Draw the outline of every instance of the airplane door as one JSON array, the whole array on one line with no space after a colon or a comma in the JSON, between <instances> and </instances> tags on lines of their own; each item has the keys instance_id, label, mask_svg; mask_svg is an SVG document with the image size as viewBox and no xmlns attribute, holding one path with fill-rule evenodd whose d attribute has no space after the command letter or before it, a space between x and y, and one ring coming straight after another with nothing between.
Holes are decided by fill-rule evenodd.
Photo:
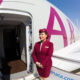
<instances>
[{"instance_id":1,"label":"airplane door","mask_svg":"<svg viewBox=\"0 0 80 80\"><path fill-rule=\"evenodd\" d=\"M32 47L32 29L31 25L27 25L26 28L26 51L27 55L26 53L27 57L27 72L32 72L32 59L31 61L32 57L31 59Z\"/></svg>"}]
</instances>

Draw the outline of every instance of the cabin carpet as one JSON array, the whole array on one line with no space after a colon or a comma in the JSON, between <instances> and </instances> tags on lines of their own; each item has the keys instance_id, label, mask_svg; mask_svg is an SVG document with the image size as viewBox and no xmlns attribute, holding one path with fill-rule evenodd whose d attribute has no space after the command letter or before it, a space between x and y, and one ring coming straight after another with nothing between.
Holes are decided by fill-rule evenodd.
<instances>
[{"instance_id":1,"label":"cabin carpet","mask_svg":"<svg viewBox=\"0 0 80 80\"><path fill-rule=\"evenodd\" d=\"M9 74L11 74L19 72L26 70L27 66L22 60L13 60L15 61L11 61L9 62L4 64L3 71L2 71L4 75Z\"/></svg>"}]
</instances>

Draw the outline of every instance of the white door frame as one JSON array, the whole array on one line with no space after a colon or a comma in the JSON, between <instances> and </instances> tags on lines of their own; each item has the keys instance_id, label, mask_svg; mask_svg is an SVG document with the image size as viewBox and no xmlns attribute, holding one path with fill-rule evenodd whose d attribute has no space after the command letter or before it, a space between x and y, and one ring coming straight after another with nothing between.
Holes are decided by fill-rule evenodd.
<instances>
[{"instance_id":1,"label":"white door frame","mask_svg":"<svg viewBox=\"0 0 80 80\"><path fill-rule=\"evenodd\" d=\"M30 17L32 21L32 15L31 14L29 14L29 12L26 12L27 11L11 10L11 9L4 9L4 10L0 10L0 15L2 13L2 14L7 14L8 13L8 14L15 14L15 15L27 16L25 17L26 18L26 17ZM26 57L28 57L26 58L27 60L26 62L27 62L27 71L29 71L29 65L30 65L30 54L29 54L29 34L28 34L29 32L28 32L29 31L29 24L25 25L26 28L26 49L27 51L26 51ZM26 24L26 23L25 23Z\"/></svg>"}]
</instances>

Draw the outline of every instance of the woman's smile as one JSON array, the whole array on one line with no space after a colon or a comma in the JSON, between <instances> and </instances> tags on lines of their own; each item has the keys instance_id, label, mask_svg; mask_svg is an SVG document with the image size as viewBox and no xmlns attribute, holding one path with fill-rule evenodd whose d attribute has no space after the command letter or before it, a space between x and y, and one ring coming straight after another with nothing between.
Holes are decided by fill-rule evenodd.
<instances>
[{"instance_id":1,"label":"woman's smile","mask_svg":"<svg viewBox=\"0 0 80 80\"><path fill-rule=\"evenodd\" d=\"M44 40L46 39L47 35L43 32L39 34L40 41L41 40L45 41Z\"/></svg>"}]
</instances>

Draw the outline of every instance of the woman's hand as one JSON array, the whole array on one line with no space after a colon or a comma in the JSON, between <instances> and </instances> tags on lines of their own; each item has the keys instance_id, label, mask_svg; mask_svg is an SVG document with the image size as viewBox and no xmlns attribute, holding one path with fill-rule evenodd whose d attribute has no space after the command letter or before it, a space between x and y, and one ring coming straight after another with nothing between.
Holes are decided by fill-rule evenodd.
<instances>
[{"instance_id":1,"label":"woman's hand","mask_svg":"<svg viewBox=\"0 0 80 80\"><path fill-rule=\"evenodd\" d=\"M40 64L40 68L43 68L43 66L44 65Z\"/></svg>"},{"instance_id":2,"label":"woman's hand","mask_svg":"<svg viewBox=\"0 0 80 80\"><path fill-rule=\"evenodd\" d=\"M39 66L41 64L38 62L36 62L36 65Z\"/></svg>"},{"instance_id":3,"label":"woman's hand","mask_svg":"<svg viewBox=\"0 0 80 80\"><path fill-rule=\"evenodd\" d=\"M43 68L43 65L38 62L36 62L36 65L41 68Z\"/></svg>"}]
</instances>

